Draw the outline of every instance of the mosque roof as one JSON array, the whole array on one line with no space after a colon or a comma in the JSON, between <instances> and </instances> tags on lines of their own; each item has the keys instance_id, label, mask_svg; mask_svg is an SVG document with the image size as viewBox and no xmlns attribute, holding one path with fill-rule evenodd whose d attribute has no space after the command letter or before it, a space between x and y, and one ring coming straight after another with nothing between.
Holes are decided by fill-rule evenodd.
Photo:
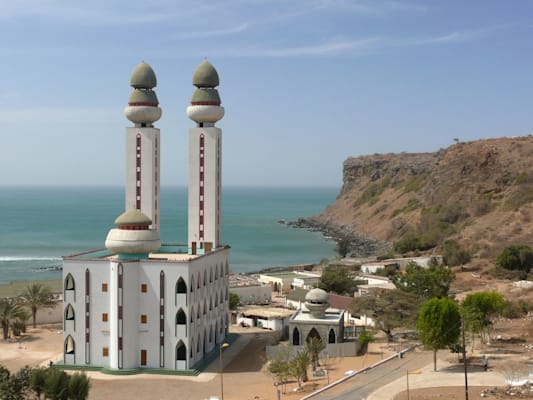
<instances>
[{"instance_id":1,"label":"mosque roof","mask_svg":"<svg viewBox=\"0 0 533 400\"><path fill-rule=\"evenodd\" d=\"M131 76L130 81L130 85L135 88L153 89L157 84L157 79L155 74L151 66L143 61L135 67Z\"/></svg>"},{"instance_id":2,"label":"mosque roof","mask_svg":"<svg viewBox=\"0 0 533 400\"><path fill-rule=\"evenodd\" d=\"M136 226L146 226L151 224L152 222L150 218L137 209L130 209L122 214L115 220L115 224L121 226L121 225Z\"/></svg>"},{"instance_id":3,"label":"mosque roof","mask_svg":"<svg viewBox=\"0 0 533 400\"><path fill-rule=\"evenodd\" d=\"M191 104L196 105L220 105L221 101L217 89L207 89L202 87L196 89L192 95Z\"/></svg>"},{"instance_id":4,"label":"mosque roof","mask_svg":"<svg viewBox=\"0 0 533 400\"><path fill-rule=\"evenodd\" d=\"M305 298L306 302L321 303L328 303L329 296L327 292L322 289L318 288L314 288L308 292Z\"/></svg>"},{"instance_id":5,"label":"mosque roof","mask_svg":"<svg viewBox=\"0 0 533 400\"><path fill-rule=\"evenodd\" d=\"M130 95L128 102L131 105L151 105L155 106L159 105L158 100L156 93L150 89L142 90L134 89Z\"/></svg>"},{"instance_id":6,"label":"mosque roof","mask_svg":"<svg viewBox=\"0 0 533 400\"><path fill-rule=\"evenodd\" d=\"M193 76L193 85L199 87L215 87L219 85L219 77L217 71L206 59L197 67Z\"/></svg>"}]
</instances>

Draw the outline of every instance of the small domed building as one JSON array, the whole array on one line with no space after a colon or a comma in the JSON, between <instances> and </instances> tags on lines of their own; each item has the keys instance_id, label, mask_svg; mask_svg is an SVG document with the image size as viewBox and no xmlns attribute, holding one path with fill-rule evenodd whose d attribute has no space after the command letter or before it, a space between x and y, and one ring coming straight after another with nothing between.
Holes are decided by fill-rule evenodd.
<instances>
[{"instance_id":1,"label":"small domed building","mask_svg":"<svg viewBox=\"0 0 533 400\"><path fill-rule=\"evenodd\" d=\"M329 296L327 292L320 288L316 288L309 291L306 296L304 305L289 321L289 325L290 343L294 346L298 346L305 345L305 342L314 337L327 344L343 343L344 339L344 311L338 311L328 310L329 306Z\"/></svg>"}]
</instances>

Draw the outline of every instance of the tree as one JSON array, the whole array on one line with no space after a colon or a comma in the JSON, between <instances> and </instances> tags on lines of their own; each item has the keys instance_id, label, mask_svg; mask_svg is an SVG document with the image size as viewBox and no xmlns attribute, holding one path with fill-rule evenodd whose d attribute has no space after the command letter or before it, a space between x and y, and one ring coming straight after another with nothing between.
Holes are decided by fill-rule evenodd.
<instances>
[{"instance_id":1,"label":"tree","mask_svg":"<svg viewBox=\"0 0 533 400\"><path fill-rule=\"evenodd\" d=\"M44 391L45 382L48 371L46 368L34 368L31 372L30 376L30 380L29 382L31 390L35 393L38 399L41 399L41 395Z\"/></svg>"},{"instance_id":2,"label":"tree","mask_svg":"<svg viewBox=\"0 0 533 400\"><path fill-rule=\"evenodd\" d=\"M496 258L496 265L502 268L513 270L518 270L523 271L528 274L533 267L533 249L526 245L512 245L505 248L500 255Z\"/></svg>"},{"instance_id":3,"label":"tree","mask_svg":"<svg viewBox=\"0 0 533 400\"><path fill-rule=\"evenodd\" d=\"M277 352L273 358L269 359L268 371L274 378L275 386L282 386L282 392L285 393L285 386L290 375L289 364L292 351L292 347L286 346L283 349L280 345Z\"/></svg>"},{"instance_id":4,"label":"tree","mask_svg":"<svg viewBox=\"0 0 533 400\"><path fill-rule=\"evenodd\" d=\"M314 371L316 370L316 366L319 365L318 361L320 352L326 348L326 344L316 337L312 337L307 340L306 345L306 349L311 357L312 369Z\"/></svg>"},{"instance_id":5,"label":"tree","mask_svg":"<svg viewBox=\"0 0 533 400\"><path fill-rule=\"evenodd\" d=\"M502 311L505 305L505 301L502 295L494 291L485 291L483 292L471 293L466 296L462 303L462 311L465 322L465 329L472 333L472 348L474 345L474 335L478 333L481 337L481 340L484 341L484 334L492 325L491 319L496 315Z\"/></svg>"},{"instance_id":6,"label":"tree","mask_svg":"<svg viewBox=\"0 0 533 400\"><path fill-rule=\"evenodd\" d=\"M31 311L32 317L33 328L37 327L36 326L36 315L38 310L45 307L53 307L55 303L51 299L52 294L50 289L48 287L35 283L37 284L32 284L26 287L24 292L20 296L22 302L25 306L29 307Z\"/></svg>"},{"instance_id":7,"label":"tree","mask_svg":"<svg viewBox=\"0 0 533 400\"><path fill-rule=\"evenodd\" d=\"M31 371L30 367L25 366L15 373L10 375L0 383L0 399L5 400L17 400L24 399L28 397L29 386L29 382Z\"/></svg>"},{"instance_id":8,"label":"tree","mask_svg":"<svg viewBox=\"0 0 533 400\"><path fill-rule=\"evenodd\" d=\"M463 265L470 262L471 258L470 253L461 247L457 241L453 240L448 240L444 242L443 249L443 260L445 265L452 266L456 266Z\"/></svg>"},{"instance_id":9,"label":"tree","mask_svg":"<svg viewBox=\"0 0 533 400\"><path fill-rule=\"evenodd\" d=\"M357 338L357 340L361 346L360 354L364 354L366 353L368 348L368 344L374 341L375 339L374 335L369 331L365 329L363 329Z\"/></svg>"},{"instance_id":10,"label":"tree","mask_svg":"<svg viewBox=\"0 0 533 400\"><path fill-rule=\"evenodd\" d=\"M343 234L338 234L335 239L336 243L335 250L339 255L341 258L345 258L347 256L351 249L351 239L349 235Z\"/></svg>"},{"instance_id":11,"label":"tree","mask_svg":"<svg viewBox=\"0 0 533 400\"><path fill-rule=\"evenodd\" d=\"M398 289L415 294L419 299L430 299L434 297L447 297L450 285L454 278L454 272L445 266L430 264L426 269L413 262L409 262L404 273L394 277L394 283Z\"/></svg>"},{"instance_id":12,"label":"tree","mask_svg":"<svg viewBox=\"0 0 533 400\"><path fill-rule=\"evenodd\" d=\"M90 380L84 372L77 372L70 376L68 384L69 399L74 400L86 400L88 397L90 386Z\"/></svg>"},{"instance_id":13,"label":"tree","mask_svg":"<svg viewBox=\"0 0 533 400\"><path fill-rule=\"evenodd\" d=\"M54 368L50 368L46 377L45 382L44 388L44 392L46 396L49 400L67 400L69 395L69 376L64 371Z\"/></svg>"},{"instance_id":14,"label":"tree","mask_svg":"<svg viewBox=\"0 0 533 400\"><path fill-rule=\"evenodd\" d=\"M348 294L353 295L356 288L356 283L349 275L346 267L339 265L329 265L324 268L319 282L318 287L328 292L334 292L338 294Z\"/></svg>"},{"instance_id":15,"label":"tree","mask_svg":"<svg viewBox=\"0 0 533 400\"><path fill-rule=\"evenodd\" d=\"M451 346L457 342L460 332L461 317L458 305L452 300L448 298L434 298L424 303L420 310L416 326L422 343L429 349L433 350L434 356L434 371L437 371L437 351Z\"/></svg>"},{"instance_id":16,"label":"tree","mask_svg":"<svg viewBox=\"0 0 533 400\"><path fill-rule=\"evenodd\" d=\"M4 298L0 300L0 323L2 328L4 340L8 339L9 335L9 330L13 322L19 319L24 317L24 310L12 299Z\"/></svg>"},{"instance_id":17,"label":"tree","mask_svg":"<svg viewBox=\"0 0 533 400\"><path fill-rule=\"evenodd\" d=\"M289 363L289 371L291 375L297 379L298 385L301 389L301 383L308 380L307 372L307 368L310 362L310 357L309 353L306 348L302 350L297 351L295 356Z\"/></svg>"},{"instance_id":18,"label":"tree","mask_svg":"<svg viewBox=\"0 0 533 400\"><path fill-rule=\"evenodd\" d=\"M355 298L350 308L351 314L363 314L373 319L377 328L386 333L389 341L392 340L392 330L399 327L414 328L416 323L416 315L421 302L413 293L396 290L375 290L372 295L363 296Z\"/></svg>"},{"instance_id":19,"label":"tree","mask_svg":"<svg viewBox=\"0 0 533 400\"><path fill-rule=\"evenodd\" d=\"M230 310L235 310L237 307L240 301L240 297L236 293L230 292L229 295L229 304Z\"/></svg>"}]
</instances>

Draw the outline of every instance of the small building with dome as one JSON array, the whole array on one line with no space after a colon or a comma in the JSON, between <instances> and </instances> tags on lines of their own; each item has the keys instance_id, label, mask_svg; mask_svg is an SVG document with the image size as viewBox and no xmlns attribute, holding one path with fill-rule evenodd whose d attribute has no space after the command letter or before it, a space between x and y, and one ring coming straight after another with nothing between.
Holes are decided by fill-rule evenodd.
<instances>
[{"instance_id":1,"label":"small building with dome","mask_svg":"<svg viewBox=\"0 0 533 400\"><path fill-rule=\"evenodd\" d=\"M302 346L312 338L317 338L326 344L336 344L344 342L344 311L333 310L329 309L329 296L327 292L320 288L316 288L309 291L305 298L305 302L301 308L293 315L289 321L289 341L294 346Z\"/></svg>"}]
</instances>

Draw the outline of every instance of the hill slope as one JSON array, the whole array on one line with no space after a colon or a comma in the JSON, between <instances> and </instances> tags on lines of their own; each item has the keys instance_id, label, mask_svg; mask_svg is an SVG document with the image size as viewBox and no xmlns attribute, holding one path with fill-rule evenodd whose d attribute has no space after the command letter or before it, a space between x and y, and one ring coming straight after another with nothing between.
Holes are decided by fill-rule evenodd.
<instances>
[{"instance_id":1,"label":"hill slope","mask_svg":"<svg viewBox=\"0 0 533 400\"><path fill-rule=\"evenodd\" d=\"M428 243L430 251L438 251L446 239L455 239L473 255L475 261L493 261L496 255L508 244L533 244L533 136L524 137L491 139L456 144L435 153L402 154L379 154L346 159L343 166L343 185L336 202L329 206L319 215L306 220L310 225L359 234L391 244L412 235L423 236Z\"/></svg>"}]
</instances>

